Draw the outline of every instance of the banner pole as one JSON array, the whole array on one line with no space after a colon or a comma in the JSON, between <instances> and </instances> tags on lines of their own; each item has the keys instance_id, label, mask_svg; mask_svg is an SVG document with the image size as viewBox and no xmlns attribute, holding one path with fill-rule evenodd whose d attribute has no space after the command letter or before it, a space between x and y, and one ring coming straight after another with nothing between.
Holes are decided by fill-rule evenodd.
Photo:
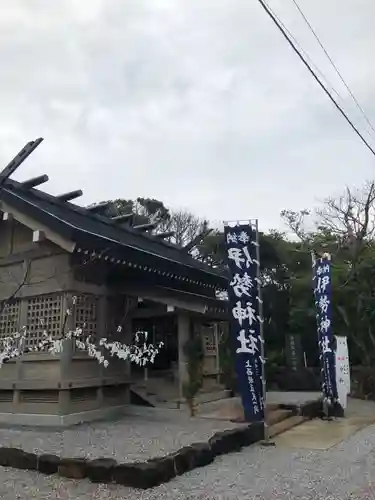
<instances>
[{"instance_id":1,"label":"banner pole","mask_svg":"<svg viewBox=\"0 0 375 500\"><path fill-rule=\"evenodd\" d=\"M256 244L256 257L258 262L257 269L258 303L259 316L261 320L259 327L261 347L262 369L262 381L263 393L264 415L264 430L265 444L269 442L269 430L267 420L267 404L266 385L265 362L264 330L263 325L263 312L262 289L261 284L260 261L260 247L259 236L258 219L255 220Z\"/></svg>"},{"instance_id":2,"label":"banner pole","mask_svg":"<svg viewBox=\"0 0 375 500\"><path fill-rule=\"evenodd\" d=\"M335 366L335 354L333 346L331 300L332 302L332 278L331 255L326 252L320 255L319 260L312 252L313 268L314 296L317 321L317 332L321 372L322 391L323 401L323 412L327 420L331 420L330 413L331 409L335 413L337 405L337 386Z\"/></svg>"},{"instance_id":3,"label":"banner pole","mask_svg":"<svg viewBox=\"0 0 375 500\"><path fill-rule=\"evenodd\" d=\"M228 299L231 310L230 321L231 335L235 341L236 363L236 371L244 413L244 420L248 422L262 424L264 445L275 445L269 441L269 432L266 415L266 381L264 353L263 309L261 295L260 249L258 223L257 219L241 221L224 222L224 229L229 273L228 290Z\"/></svg>"},{"instance_id":4,"label":"banner pole","mask_svg":"<svg viewBox=\"0 0 375 500\"><path fill-rule=\"evenodd\" d=\"M314 251L314 250L311 251L312 267L312 271L313 279L312 277L313 287L314 307L315 311L316 309L316 304L315 306L316 300L315 287L316 285L314 280L316 279L315 274L315 269L317 257ZM318 319L317 322L317 336L318 346L320 346L320 340L318 325ZM320 354L320 347L319 348L319 356ZM317 310L316 313L317 315Z\"/></svg>"},{"instance_id":5,"label":"banner pole","mask_svg":"<svg viewBox=\"0 0 375 500\"><path fill-rule=\"evenodd\" d=\"M320 345L320 338L318 322L318 314L316 310L317 319L316 317L317 327L317 337L319 357L320 380L321 384L322 402L322 406L323 412L328 419L328 410L327 406L325 402L325 396L323 388L324 380L325 379L324 372L324 359L323 361ZM315 280L318 278L315 274L315 270L317 259L317 257L314 250L311 250L312 268L313 280L313 293L315 309L316 309L316 290L315 292L316 285Z\"/></svg>"}]
</instances>

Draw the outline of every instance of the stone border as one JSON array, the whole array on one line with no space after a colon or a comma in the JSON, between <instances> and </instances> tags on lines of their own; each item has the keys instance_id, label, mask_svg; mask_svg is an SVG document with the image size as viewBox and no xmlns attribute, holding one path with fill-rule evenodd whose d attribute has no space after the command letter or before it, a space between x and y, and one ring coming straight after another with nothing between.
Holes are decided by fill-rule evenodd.
<instances>
[{"instance_id":1,"label":"stone border","mask_svg":"<svg viewBox=\"0 0 375 500\"><path fill-rule=\"evenodd\" d=\"M308 401L300 405L280 405L281 408L286 409L292 410L295 415L297 415L309 418L309 419L322 418L324 414L323 409L323 402L321 398L320 399ZM345 412L338 402L329 416L336 418L342 418L345 416Z\"/></svg>"},{"instance_id":2,"label":"stone border","mask_svg":"<svg viewBox=\"0 0 375 500\"><path fill-rule=\"evenodd\" d=\"M239 451L244 447L264 439L264 423L254 423L246 426L215 433L207 442L194 443L164 457L150 459L144 462L120 463L113 459L102 458L91 460L80 458L65 458L54 455L29 453L17 448L0 447L0 466L26 470L33 470L47 475L58 474L62 477L74 479L82 479L87 478L94 483L113 483L134 488L145 489L157 486L196 468L205 466L213 462L215 457L232 452Z\"/></svg>"},{"instance_id":3,"label":"stone border","mask_svg":"<svg viewBox=\"0 0 375 500\"><path fill-rule=\"evenodd\" d=\"M306 403L300 407L300 414L307 417L311 419L318 418L322 418L324 415L323 407L323 403L322 399L320 399L315 401L311 401ZM328 417L339 418L343 418L345 415L344 409L342 407L338 402L329 413Z\"/></svg>"},{"instance_id":4,"label":"stone border","mask_svg":"<svg viewBox=\"0 0 375 500\"><path fill-rule=\"evenodd\" d=\"M308 417L309 419L313 419L321 417L323 410L323 406L322 399L318 399L320 400L316 400L310 401L305 403L299 407L299 414L302 416Z\"/></svg>"}]
</instances>

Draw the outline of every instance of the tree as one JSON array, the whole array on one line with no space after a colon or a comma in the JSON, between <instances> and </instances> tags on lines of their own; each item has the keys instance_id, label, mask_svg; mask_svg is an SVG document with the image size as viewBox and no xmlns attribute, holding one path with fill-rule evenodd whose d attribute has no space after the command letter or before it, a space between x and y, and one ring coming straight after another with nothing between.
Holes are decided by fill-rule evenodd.
<instances>
[{"instance_id":1,"label":"tree","mask_svg":"<svg viewBox=\"0 0 375 500\"><path fill-rule=\"evenodd\" d=\"M304 221L311 212L306 210L299 212L283 211L282 215L289 228L299 240L299 256L308 264L310 251L314 251L318 254L327 251L332 254L333 316L333 326L335 332L347 335L352 359L363 364L371 364L375 359L375 333L373 329L373 323L375 307L375 276L374 272L375 260L375 182L367 182L360 189L354 190L347 188L341 196L324 200L323 207L315 212L314 227L313 231L306 231ZM307 306L307 300L311 290L311 271L306 264L303 273L295 277L292 288L296 293L291 305L291 317L307 325L314 312Z\"/></svg>"},{"instance_id":2,"label":"tree","mask_svg":"<svg viewBox=\"0 0 375 500\"><path fill-rule=\"evenodd\" d=\"M181 247L188 247L197 240L197 244L199 244L199 237L209 230L209 222L196 216L189 211L181 210L171 210L165 207L164 203L155 199L139 197L135 200L117 199L109 202L110 204L103 214L109 217L113 217L128 214L134 214L133 225L139 225L148 223L152 223L156 226L152 233L157 234L173 232L174 234L165 238L169 241ZM191 250L196 246L193 244Z\"/></svg>"},{"instance_id":3,"label":"tree","mask_svg":"<svg viewBox=\"0 0 375 500\"><path fill-rule=\"evenodd\" d=\"M266 356L270 357L272 352L278 353L282 356L285 335L288 331L289 325L289 287L285 264L284 264L290 245L285 239L285 235L277 231L272 231L267 234L259 233L260 251L260 267L262 282L263 310L264 324L264 334L266 341ZM219 231L215 231L205 237L198 247L198 258L211 266L224 270L226 269L226 249L224 233Z\"/></svg>"},{"instance_id":4,"label":"tree","mask_svg":"<svg viewBox=\"0 0 375 500\"><path fill-rule=\"evenodd\" d=\"M169 210L164 205L161 201L155 199L138 197L136 200L118 199L107 202L109 205L103 214L108 217L115 217L123 215L131 214L135 215L133 220L134 225L138 225L148 223L153 223L157 225L165 224L169 220L170 216Z\"/></svg>"},{"instance_id":5,"label":"tree","mask_svg":"<svg viewBox=\"0 0 375 500\"><path fill-rule=\"evenodd\" d=\"M170 241L182 247L189 247L189 250L193 250L200 242L200 238L209 230L209 222L196 216L190 212L182 210L171 210L169 219L162 222L157 229L156 234L159 232L167 232L171 231L174 232L174 236L170 238Z\"/></svg>"},{"instance_id":6,"label":"tree","mask_svg":"<svg viewBox=\"0 0 375 500\"><path fill-rule=\"evenodd\" d=\"M332 198L325 200L324 207L317 211L319 218L319 227L329 231L336 236L343 247L351 247L352 253L360 251L363 243L370 240L374 237L375 229L375 182L368 182L360 189L352 190L347 187L344 193L336 199Z\"/></svg>"}]
</instances>

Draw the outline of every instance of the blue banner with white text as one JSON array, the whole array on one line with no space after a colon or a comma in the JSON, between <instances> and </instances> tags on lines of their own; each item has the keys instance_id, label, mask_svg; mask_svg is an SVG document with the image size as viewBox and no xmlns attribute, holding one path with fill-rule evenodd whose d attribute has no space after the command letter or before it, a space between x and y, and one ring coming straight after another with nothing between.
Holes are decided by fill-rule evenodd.
<instances>
[{"instance_id":1,"label":"blue banner with white text","mask_svg":"<svg viewBox=\"0 0 375 500\"><path fill-rule=\"evenodd\" d=\"M235 346L236 366L236 371L238 386L241 396L245 419L249 422L264 421L264 404L262 363L264 363L262 355L261 321L259 304L261 300L259 292L260 285L259 278L259 262L257 258L257 234L249 222L247 225L239 224L232 227L228 226L224 227L229 275L228 293L230 316L230 331Z\"/></svg>"},{"instance_id":2,"label":"blue banner with white text","mask_svg":"<svg viewBox=\"0 0 375 500\"><path fill-rule=\"evenodd\" d=\"M314 290L316 310L318 337L319 349L322 373L322 386L323 396L332 404L338 400L337 390L335 364L335 353L333 345L334 341L332 326L332 282L331 263L329 257L323 257L315 260L314 265Z\"/></svg>"}]
</instances>

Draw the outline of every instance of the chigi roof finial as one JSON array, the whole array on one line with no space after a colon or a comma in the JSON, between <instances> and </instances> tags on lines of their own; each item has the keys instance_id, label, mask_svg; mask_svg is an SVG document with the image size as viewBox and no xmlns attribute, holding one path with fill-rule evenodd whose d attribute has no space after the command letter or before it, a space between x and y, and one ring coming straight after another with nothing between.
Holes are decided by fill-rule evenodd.
<instances>
[{"instance_id":1,"label":"chigi roof finial","mask_svg":"<svg viewBox=\"0 0 375 500\"><path fill-rule=\"evenodd\" d=\"M43 138L39 138L34 141L28 142L22 149L13 159L0 173L0 186L11 176L24 161L41 143L43 140Z\"/></svg>"}]
</instances>

